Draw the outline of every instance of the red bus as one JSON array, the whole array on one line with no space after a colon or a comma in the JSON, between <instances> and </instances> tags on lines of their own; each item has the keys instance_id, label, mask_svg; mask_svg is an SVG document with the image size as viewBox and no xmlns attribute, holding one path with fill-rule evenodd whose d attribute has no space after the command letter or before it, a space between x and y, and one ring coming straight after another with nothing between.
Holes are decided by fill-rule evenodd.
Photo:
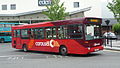
<instances>
[{"instance_id":1,"label":"red bus","mask_svg":"<svg viewBox=\"0 0 120 68\"><path fill-rule=\"evenodd\" d=\"M97 52L95 51L103 50L103 45L102 47L103 41L101 33L101 27L102 19L100 18L88 17L84 17L86 18L81 18L69 20L63 20L52 22L35 23L33 24L23 25L13 26L12 29L12 47L18 49L23 49L25 51L31 50L38 51L55 52L62 54L60 55L75 54L88 54L92 52Z\"/></svg>"}]
</instances>

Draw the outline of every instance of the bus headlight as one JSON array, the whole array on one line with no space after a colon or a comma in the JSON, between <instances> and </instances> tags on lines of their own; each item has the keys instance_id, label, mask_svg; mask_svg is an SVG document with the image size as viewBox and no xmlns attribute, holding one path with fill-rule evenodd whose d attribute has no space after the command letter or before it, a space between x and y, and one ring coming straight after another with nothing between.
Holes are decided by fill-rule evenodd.
<instances>
[{"instance_id":1,"label":"bus headlight","mask_svg":"<svg viewBox=\"0 0 120 68\"><path fill-rule=\"evenodd\" d=\"M89 50L92 48L88 47L88 51Z\"/></svg>"}]
</instances>

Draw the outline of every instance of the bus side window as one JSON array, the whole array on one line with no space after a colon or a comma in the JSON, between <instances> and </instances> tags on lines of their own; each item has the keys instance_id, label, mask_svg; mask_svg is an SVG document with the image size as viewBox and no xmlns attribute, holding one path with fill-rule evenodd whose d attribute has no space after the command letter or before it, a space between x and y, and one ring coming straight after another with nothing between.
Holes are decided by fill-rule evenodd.
<instances>
[{"instance_id":1,"label":"bus side window","mask_svg":"<svg viewBox=\"0 0 120 68\"><path fill-rule=\"evenodd\" d=\"M56 39L57 38L56 33L57 35L56 31L56 27L53 27L52 29L52 33L53 37L52 35L53 39Z\"/></svg>"},{"instance_id":2,"label":"bus side window","mask_svg":"<svg viewBox=\"0 0 120 68\"><path fill-rule=\"evenodd\" d=\"M49 28L45 28L46 35L46 39L52 39L52 28L48 27Z\"/></svg>"},{"instance_id":3,"label":"bus side window","mask_svg":"<svg viewBox=\"0 0 120 68\"><path fill-rule=\"evenodd\" d=\"M58 32L58 39L67 39L68 38L67 33L67 27L65 26L60 26L60 28L59 26L57 30Z\"/></svg>"},{"instance_id":4,"label":"bus side window","mask_svg":"<svg viewBox=\"0 0 120 68\"><path fill-rule=\"evenodd\" d=\"M44 29L42 28L37 28L35 29L34 30L34 35L35 39L44 39Z\"/></svg>"},{"instance_id":5,"label":"bus side window","mask_svg":"<svg viewBox=\"0 0 120 68\"><path fill-rule=\"evenodd\" d=\"M35 39L39 39L38 34L38 28L35 28L34 31L34 37Z\"/></svg>"},{"instance_id":6,"label":"bus side window","mask_svg":"<svg viewBox=\"0 0 120 68\"><path fill-rule=\"evenodd\" d=\"M29 39L28 29L25 29L21 30L21 38L24 39Z\"/></svg>"},{"instance_id":7,"label":"bus side window","mask_svg":"<svg viewBox=\"0 0 120 68\"><path fill-rule=\"evenodd\" d=\"M58 27L58 39L62 39L63 37L63 28L62 27Z\"/></svg>"},{"instance_id":8,"label":"bus side window","mask_svg":"<svg viewBox=\"0 0 120 68\"><path fill-rule=\"evenodd\" d=\"M56 31L56 27L47 27L49 28L45 28L46 35L46 39L56 39L57 38L56 33L57 35Z\"/></svg>"},{"instance_id":9,"label":"bus side window","mask_svg":"<svg viewBox=\"0 0 120 68\"><path fill-rule=\"evenodd\" d=\"M16 30L15 33L15 37L20 37L20 30Z\"/></svg>"},{"instance_id":10,"label":"bus side window","mask_svg":"<svg viewBox=\"0 0 120 68\"><path fill-rule=\"evenodd\" d=\"M77 25L79 24L75 25L68 25L68 35L70 39L82 39L83 38L82 34L83 35L82 29L82 25Z\"/></svg>"},{"instance_id":11,"label":"bus side window","mask_svg":"<svg viewBox=\"0 0 120 68\"><path fill-rule=\"evenodd\" d=\"M12 31L14 32L13 37L16 37L16 30Z\"/></svg>"},{"instance_id":12,"label":"bus side window","mask_svg":"<svg viewBox=\"0 0 120 68\"><path fill-rule=\"evenodd\" d=\"M40 38L38 39L44 39L44 29L42 28L39 29L39 34Z\"/></svg>"},{"instance_id":13,"label":"bus side window","mask_svg":"<svg viewBox=\"0 0 120 68\"><path fill-rule=\"evenodd\" d=\"M28 29L28 32L30 39L34 39L34 30L32 29Z\"/></svg>"}]
</instances>

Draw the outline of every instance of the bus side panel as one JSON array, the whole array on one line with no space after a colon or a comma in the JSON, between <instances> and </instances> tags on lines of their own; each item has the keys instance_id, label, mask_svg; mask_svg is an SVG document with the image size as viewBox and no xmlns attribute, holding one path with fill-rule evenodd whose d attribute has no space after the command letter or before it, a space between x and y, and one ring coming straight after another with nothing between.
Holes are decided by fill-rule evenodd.
<instances>
[{"instance_id":1,"label":"bus side panel","mask_svg":"<svg viewBox=\"0 0 120 68\"><path fill-rule=\"evenodd\" d=\"M74 54L87 54L93 52L100 51L98 50L103 50L103 48L102 43L103 45L102 40L96 40L88 41L88 43L84 43L87 41L79 40L70 40L68 41L73 43L69 43L67 44L69 52L69 53ZM99 44L98 43L100 44L96 46L95 44Z\"/></svg>"},{"instance_id":2,"label":"bus side panel","mask_svg":"<svg viewBox=\"0 0 120 68\"><path fill-rule=\"evenodd\" d=\"M27 44L29 41L29 39L24 39L18 38L17 41L18 45L17 46L18 49L23 49L24 44L26 47L27 45Z\"/></svg>"},{"instance_id":3,"label":"bus side panel","mask_svg":"<svg viewBox=\"0 0 120 68\"><path fill-rule=\"evenodd\" d=\"M71 40L73 39L69 40L71 39L66 39L62 40L30 40L27 42L26 43L27 40L22 41L22 44L27 44L28 45L28 49L30 50L39 51L54 52L57 52L58 54L60 46L62 46L62 45L67 47L68 51L68 53L75 54L87 54L88 53L88 49L84 47L83 46L83 42L81 39L80 42L79 42L75 40Z\"/></svg>"},{"instance_id":4,"label":"bus side panel","mask_svg":"<svg viewBox=\"0 0 120 68\"><path fill-rule=\"evenodd\" d=\"M16 31L12 30L12 47L18 49L22 49L21 39L20 35L18 38L16 35Z\"/></svg>"},{"instance_id":5,"label":"bus side panel","mask_svg":"<svg viewBox=\"0 0 120 68\"><path fill-rule=\"evenodd\" d=\"M65 41L61 44L65 44L66 48L67 46L68 52L68 53L73 54L87 54L88 53L88 49L83 46L84 41L80 40L79 39L79 43L78 41L73 39L74 40L70 39Z\"/></svg>"},{"instance_id":6,"label":"bus side panel","mask_svg":"<svg viewBox=\"0 0 120 68\"><path fill-rule=\"evenodd\" d=\"M44 40L34 40L34 39L30 39L28 42L26 42L29 50L34 50L34 51L46 51L46 52L51 52L51 51L53 47L52 47L49 45L49 42L50 40L46 40L45 38ZM23 41L22 41L23 42ZM23 43L22 43L23 44Z\"/></svg>"},{"instance_id":7,"label":"bus side panel","mask_svg":"<svg viewBox=\"0 0 120 68\"><path fill-rule=\"evenodd\" d=\"M59 52L60 45L61 47L62 45L67 47L68 51L68 53L73 54L85 54L89 53L88 49L83 46L84 41L80 40L79 41L79 42L73 39L74 40L70 39L66 39L62 40L54 40L58 42L59 46L57 45L56 44L54 48L52 48L52 52Z\"/></svg>"},{"instance_id":8,"label":"bus side panel","mask_svg":"<svg viewBox=\"0 0 120 68\"><path fill-rule=\"evenodd\" d=\"M12 47L18 49L22 49L21 39L17 37L16 38L12 38Z\"/></svg>"},{"instance_id":9,"label":"bus side panel","mask_svg":"<svg viewBox=\"0 0 120 68\"><path fill-rule=\"evenodd\" d=\"M14 30L12 30L12 48L16 48L16 38L14 36Z\"/></svg>"},{"instance_id":10,"label":"bus side panel","mask_svg":"<svg viewBox=\"0 0 120 68\"><path fill-rule=\"evenodd\" d=\"M21 37L16 35L17 32L13 30L12 31L12 47L18 49L22 49L21 46L22 46L21 43ZM14 32L15 32L15 33L14 34Z\"/></svg>"}]
</instances>

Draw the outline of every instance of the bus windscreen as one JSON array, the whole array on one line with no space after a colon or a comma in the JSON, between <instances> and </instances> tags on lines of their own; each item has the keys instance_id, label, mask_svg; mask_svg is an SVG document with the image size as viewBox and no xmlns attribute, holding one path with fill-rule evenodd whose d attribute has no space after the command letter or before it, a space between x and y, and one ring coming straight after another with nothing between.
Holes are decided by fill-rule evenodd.
<instances>
[{"instance_id":1,"label":"bus windscreen","mask_svg":"<svg viewBox=\"0 0 120 68\"><path fill-rule=\"evenodd\" d=\"M98 39L102 38L101 35L100 25L98 25L86 24L85 30L86 28L85 32L86 30L86 34L85 37L86 35L86 40L91 40Z\"/></svg>"}]
</instances>

